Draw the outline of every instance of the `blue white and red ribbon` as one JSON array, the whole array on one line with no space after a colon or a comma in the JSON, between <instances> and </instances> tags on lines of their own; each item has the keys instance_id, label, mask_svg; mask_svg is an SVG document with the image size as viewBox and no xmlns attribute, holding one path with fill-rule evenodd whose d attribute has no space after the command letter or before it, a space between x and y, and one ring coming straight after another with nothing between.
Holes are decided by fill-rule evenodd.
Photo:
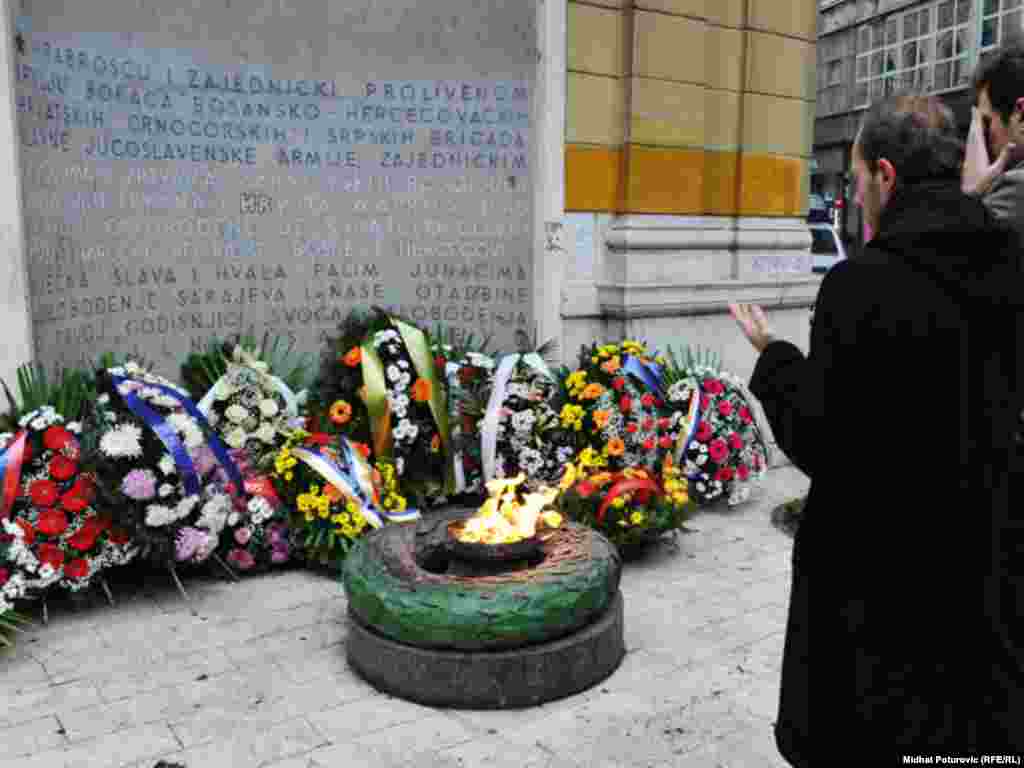
<instances>
[{"instance_id":1,"label":"blue white and red ribbon","mask_svg":"<svg viewBox=\"0 0 1024 768\"><path fill-rule=\"evenodd\" d=\"M229 479L240 494L244 488L244 481L241 473L225 445L209 424L205 416L188 396L173 388L163 385L134 380L142 386L154 388L179 402L183 408L199 425L206 435L208 444L216 459L228 475ZM124 377L114 376L113 380L116 385L128 380Z\"/></svg>"},{"instance_id":2,"label":"blue white and red ribbon","mask_svg":"<svg viewBox=\"0 0 1024 768\"><path fill-rule=\"evenodd\" d=\"M627 355L623 367L624 372L631 374L644 383L648 390L652 394L663 400L665 399L663 388L663 374L660 366L653 362L645 362L633 355Z\"/></svg>"},{"instance_id":3,"label":"blue white and red ribbon","mask_svg":"<svg viewBox=\"0 0 1024 768\"><path fill-rule=\"evenodd\" d=\"M7 447L0 452L0 488L2 488L2 500L0 500L0 519L7 519L10 515L14 502L19 494L19 490L26 443L28 434L26 430L21 430Z\"/></svg>"},{"instance_id":4,"label":"blue white and red ribbon","mask_svg":"<svg viewBox=\"0 0 1024 768\"><path fill-rule=\"evenodd\" d=\"M500 412L503 406L509 381L515 369L516 364L521 361L548 378L553 378L549 369L541 356L535 353L525 354L510 354L504 357L499 364L495 376L493 386L481 427L481 446L482 460L485 482L494 479L496 474L496 459L497 435L500 418Z\"/></svg>"},{"instance_id":5,"label":"blue white and red ribbon","mask_svg":"<svg viewBox=\"0 0 1024 768\"><path fill-rule=\"evenodd\" d=\"M151 429L155 432L171 456L182 479L186 495L198 494L201 490L198 477L190 455L173 427L165 421L162 416L151 408L140 398L132 392L121 394L130 411L139 418ZM121 377L113 377L116 385L126 381Z\"/></svg>"},{"instance_id":6,"label":"blue white and red ribbon","mask_svg":"<svg viewBox=\"0 0 1024 768\"><path fill-rule=\"evenodd\" d=\"M699 382L694 379L694 390L691 396L687 415L684 420L677 441L674 458L677 466L684 466L684 459L686 451L693 440L701 421L700 405L701 393ZM692 480L698 478L700 474L699 470L694 473L685 476Z\"/></svg>"}]
</instances>

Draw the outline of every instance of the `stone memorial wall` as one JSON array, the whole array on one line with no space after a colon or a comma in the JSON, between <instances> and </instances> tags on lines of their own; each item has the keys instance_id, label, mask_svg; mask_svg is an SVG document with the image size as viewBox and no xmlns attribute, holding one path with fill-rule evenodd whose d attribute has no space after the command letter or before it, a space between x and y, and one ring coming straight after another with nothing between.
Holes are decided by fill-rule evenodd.
<instances>
[{"instance_id":1,"label":"stone memorial wall","mask_svg":"<svg viewBox=\"0 0 1024 768\"><path fill-rule=\"evenodd\" d=\"M313 353L354 305L388 306L431 328L441 323L453 333L493 333L496 345L510 347L516 329L533 330L533 100L537 62L534 4L498 0L224 0L171 11L152 0L29 0L14 19L16 98L30 295L38 358L50 368L92 362L105 350L138 353L168 373L212 335L273 332Z\"/></svg>"}]
</instances>

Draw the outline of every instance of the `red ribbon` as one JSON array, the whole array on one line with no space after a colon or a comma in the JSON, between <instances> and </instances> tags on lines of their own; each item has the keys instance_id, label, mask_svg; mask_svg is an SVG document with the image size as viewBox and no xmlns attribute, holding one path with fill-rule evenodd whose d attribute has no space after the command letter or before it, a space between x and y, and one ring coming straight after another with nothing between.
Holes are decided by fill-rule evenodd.
<instances>
[{"instance_id":1,"label":"red ribbon","mask_svg":"<svg viewBox=\"0 0 1024 768\"><path fill-rule=\"evenodd\" d=\"M12 507L18 495L27 434L27 430L21 430L10 445L0 454L0 477L2 477L2 500L0 500L0 516L4 519L9 518Z\"/></svg>"},{"instance_id":2,"label":"red ribbon","mask_svg":"<svg viewBox=\"0 0 1024 768\"><path fill-rule=\"evenodd\" d=\"M608 507L615 498L625 493L638 490L647 490L660 495L663 493L661 487L654 481L649 478L626 478L617 482L610 487L597 513L597 518L598 522L603 522L605 513Z\"/></svg>"}]
</instances>

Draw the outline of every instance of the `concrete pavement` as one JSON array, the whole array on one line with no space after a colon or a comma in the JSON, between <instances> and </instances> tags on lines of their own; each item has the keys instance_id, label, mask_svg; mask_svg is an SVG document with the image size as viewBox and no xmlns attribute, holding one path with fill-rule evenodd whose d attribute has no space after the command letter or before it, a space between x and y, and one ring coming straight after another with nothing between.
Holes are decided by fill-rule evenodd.
<instances>
[{"instance_id":1,"label":"concrete pavement","mask_svg":"<svg viewBox=\"0 0 1024 768\"><path fill-rule=\"evenodd\" d=\"M744 506L698 513L675 551L668 545L623 568L627 656L618 671L603 684L579 695L528 710L494 712L435 710L379 694L353 674L345 664L346 601L338 579L301 569L252 577L234 585L213 574L184 576L192 601L186 604L172 586L141 588L115 584L116 608L95 597L76 609L66 601L50 603L50 625L21 638L14 653L0 654L0 768L152 768L177 764L191 768L575 768L585 766L616 768L773 768L783 766L772 737L789 585L792 540L769 522L772 508L806 492L809 480L792 466L772 469L759 492Z\"/></svg>"}]
</instances>

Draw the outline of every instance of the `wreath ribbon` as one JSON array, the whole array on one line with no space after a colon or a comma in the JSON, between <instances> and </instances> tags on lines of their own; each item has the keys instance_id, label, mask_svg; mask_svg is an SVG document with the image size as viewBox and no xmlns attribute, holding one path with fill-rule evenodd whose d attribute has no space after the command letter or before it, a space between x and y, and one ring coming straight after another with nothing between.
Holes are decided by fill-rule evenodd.
<instances>
[{"instance_id":1,"label":"wreath ribbon","mask_svg":"<svg viewBox=\"0 0 1024 768\"><path fill-rule=\"evenodd\" d=\"M24 429L19 431L13 440L0 454L0 484L2 484L2 500L0 500L0 519L7 519L17 497L21 479L21 472L24 461L25 449L28 432Z\"/></svg>"},{"instance_id":2,"label":"wreath ribbon","mask_svg":"<svg viewBox=\"0 0 1024 768\"><path fill-rule=\"evenodd\" d=\"M501 409L504 402L509 381L516 366L520 361L550 379L553 378L549 369L541 356L535 353L527 354L511 354L503 357L496 372L493 386L486 410L481 430L481 447L485 481L494 480L498 429Z\"/></svg>"},{"instance_id":3,"label":"wreath ribbon","mask_svg":"<svg viewBox=\"0 0 1024 768\"><path fill-rule=\"evenodd\" d=\"M373 528L381 528L385 522L408 522L421 518L417 510L407 510L402 513L393 513L380 510L374 503L372 484L372 479L361 473L354 453L346 440L342 439L342 452L347 466L327 455L319 448L292 448L292 454L306 464L326 481L333 485L349 497L362 502L362 514ZM369 482L369 493L367 493L367 482Z\"/></svg>"},{"instance_id":4,"label":"wreath ribbon","mask_svg":"<svg viewBox=\"0 0 1024 768\"><path fill-rule=\"evenodd\" d=\"M597 513L597 522L603 522L606 511L614 499L621 495L632 491L647 490L658 495L663 495L664 492L660 485L650 478L625 478L617 482L610 487Z\"/></svg>"},{"instance_id":5,"label":"wreath ribbon","mask_svg":"<svg viewBox=\"0 0 1024 768\"><path fill-rule=\"evenodd\" d=\"M623 366L623 370L639 379L647 388L653 394L664 400L663 379L662 367L653 362L643 360L633 355L627 355Z\"/></svg>"},{"instance_id":6,"label":"wreath ribbon","mask_svg":"<svg viewBox=\"0 0 1024 768\"><path fill-rule=\"evenodd\" d=\"M189 397L168 386L143 382L135 382L145 387L151 387L156 389L179 402L188 415L195 419L206 435L208 444L218 462L227 473L237 492L241 492L244 488L244 482L241 473L224 444L210 426L206 418ZM133 398L159 422L166 425L162 418L143 403L132 393L125 397L126 403L129 397ZM112 376L113 380L116 386L128 380L126 377ZM185 455L191 465L191 460L185 451ZM178 457L171 453L177 463ZM147 419L147 424L153 425ZM177 440L176 433L173 438Z\"/></svg>"},{"instance_id":7,"label":"wreath ribbon","mask_svg":"<svg viewBox=\"0 0 1024 768\"><path fill-rule=\"evenodd\" d=\"M687 449L694 439L701 420L700 406L701 394L699 382L695 382L688 410L683 426L680 430L675 447L674 458L677 466L685 466L684 457ZM695 479L701 474L697 472L686 476L691 480Z\"/></svg>"}]
</instances>

